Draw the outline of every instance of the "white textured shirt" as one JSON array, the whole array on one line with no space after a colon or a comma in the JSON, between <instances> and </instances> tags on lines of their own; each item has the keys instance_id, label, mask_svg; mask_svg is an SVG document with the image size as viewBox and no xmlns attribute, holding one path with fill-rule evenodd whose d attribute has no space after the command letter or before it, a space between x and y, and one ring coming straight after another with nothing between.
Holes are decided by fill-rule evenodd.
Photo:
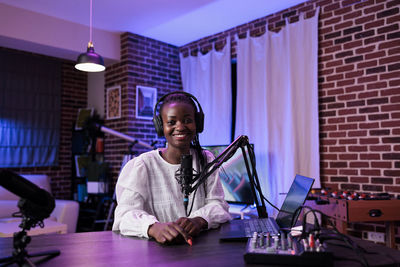
<instances>
[{"instance_id":1,"label":"white textured shirt","mask_svg":"<svg viewBox=\"0 0 400 267\"><path fill-rule=\"evenodd\" d=\"M158 150L154 150L142 154L128 162L124 167L121 172L117 182L116 189L117 205L114 218L113 231L119 230L121 234L126 235L144 237L148 238L148 227L156 222L162 222L162 223L175 221L181 217L186 217L185 209L183 203L183 194L180 186L175 178L175 174L180 167L180 164L170 164L162 158ZM228 210L229 206L224 199L224 195L221 183L219 179L219 172L215 171L212 175L209 176L204 184L199 186L195 196L193 191L189 196L188 210L190 210L194 196L193 208L189 218L200 217L206 220L208 224L208 228L216 228L219 224L227 221L231 218ZM197 163L197 157L195 151L191 148L191 153L193 156L193 166L195 170L199 169ZM209 162L214 158L210 151L205 151L207 156L207 162Z\"/></svg>"}]
</instances>

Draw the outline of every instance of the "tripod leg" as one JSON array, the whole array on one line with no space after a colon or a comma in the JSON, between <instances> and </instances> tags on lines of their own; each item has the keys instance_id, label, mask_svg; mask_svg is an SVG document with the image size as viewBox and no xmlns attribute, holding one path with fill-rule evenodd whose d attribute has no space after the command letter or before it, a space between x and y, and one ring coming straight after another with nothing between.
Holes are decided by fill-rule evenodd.
<instances>
[{"instance_id":1,"label":"tripod leg","mask_svg":"<svg viewBox=\"0 0 400 267\"><path fill-rule=\"evenodd\" d=\"M5 257L0 259L0 266L6 266L10 265L14 263L16 263L16 259L12 256L8 256L10 257Z\"/></svg>"},{"instance_id":2,"label":"tripod leg","mask_svg":"<svg viewBox=\"0 0 400 267\"><path fill-rule=\"evenodd\" d=\"M44 262L53 258L61 254L59 250L51 250L49 251L40 252L36 253L28 254L27 256L28 258L39 257L45 256L44 258L37 261L36 264L38 264Z\"/></svg>"}]
</instances>

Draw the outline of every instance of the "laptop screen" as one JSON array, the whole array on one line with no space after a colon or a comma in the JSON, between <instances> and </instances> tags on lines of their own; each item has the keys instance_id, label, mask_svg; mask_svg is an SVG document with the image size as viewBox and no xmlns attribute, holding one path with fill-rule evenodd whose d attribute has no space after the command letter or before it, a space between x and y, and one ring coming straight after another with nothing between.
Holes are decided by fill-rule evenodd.
<instances>
[{"instance_id":1,"label":"laptop screen","mask_svg":"<svg viewBox=\"0 0 400 267\"><path fill-rule=\"evenodd\" d=\"M238 149L234 155L227 161L222 164L220 168L220 177L223 188L226 202L233 203L253 205L255 201L251 190L251 186L248 175L244 160L241 149ZM229 145L218 145L216 146L203 146L203 148L208 150L213 153L215 157L219 156Z\"/></svg>"},{"instance_id":2,"label":"laptop screen","mask_svg":"<svg viewBox=\"0 0 400 267\"><path fill-rule=\"evenodd\" d=\"M277 216L276 221L281 228L288 228L292 227L291 222L295 223L298 217L301 210L293 217L293 215L297 208L303 205L309 192L311 189L314 182L314 179L299 175L296 176L288 192L280 210Z\"/></svg>"}]
</instances>

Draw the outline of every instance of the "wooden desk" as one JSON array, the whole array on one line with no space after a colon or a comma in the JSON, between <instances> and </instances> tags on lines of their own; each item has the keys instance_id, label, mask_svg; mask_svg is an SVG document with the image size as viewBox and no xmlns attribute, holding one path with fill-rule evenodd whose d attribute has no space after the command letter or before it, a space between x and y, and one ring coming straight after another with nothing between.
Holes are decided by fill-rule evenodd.
<instances>
[{"instance_id":1,"label":"wooden desk","mask_svg":"<svg viewBox=\"0 0 400 267\"><path fill-rule=\"evenodd\" d=\"M243 257L246 244L238 242L224 243L219 242L218 230L211 230L202 233L199 237L194 239L192 247L186 244L163 246L151 240L129 237L125 237L111 231L97 232L77 233L62 235L51 235L35 236L27 247L28 253L36 253L51 250L60 250L61 254L39 265L42 266L84 267L91 266L138 266L142 267L151 266L198 267L229 266L253 266L245 264ZM395 260L400 263L400 252L386 247L359 239L361 245L370 252L383 250L385 257L381 261L375 253L366 255L369 262L383 264ZM0 242L0 257L9 257L12 252L12 238L2 238ZM362 265L352 261L340 261L334 266L350 266L355 267ZM343 255L339 250L338 254ZM348 249L340 248L347 251Z\"/></svg>"},{"instance_id":2,"label":"wooden desk","mask_svg":"<svg viewBox=\"0 0 400 267\"><path fill-rule=\"evenodd\" d=\"M396 199L386 200L353 200L337 199L324 196L320 199L327 200L330 204L321 205L317 205L314 200L308 200L304 204L320 211L334 219L337 228L342 234L347 234L347 229L348 223L357 222L385 222L386 226L386 244L388 247L395 248L395 221L400 221L400 200Z\"/></svg>"}]
</instances>

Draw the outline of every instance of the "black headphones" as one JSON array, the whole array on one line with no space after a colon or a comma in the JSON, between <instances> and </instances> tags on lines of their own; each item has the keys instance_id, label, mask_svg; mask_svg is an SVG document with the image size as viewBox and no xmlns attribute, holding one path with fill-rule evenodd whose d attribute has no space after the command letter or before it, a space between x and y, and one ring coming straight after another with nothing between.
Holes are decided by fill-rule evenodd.
<instances>
[{"instance_id":1,"label":"black headphones","mask_svg":"<svg viewBox=\"0 0 400 267\"><path fill-rule=\"evenodd\" d=\"M158 100L154 108L153 119L154 126L158 136L160 137L164 136L163 129L163 123L162 119L161 114L157 115L156 114L158 104L163 101L166 97L170 95L177 94L185 95L191 98L193 102L197 102L198 112L196 109L195 115L196 133L200 133L203 131L204 125L204 114L202 110L201 106L197 99L192 95L189 93L182 91L174 91L163 96Z\"/></svg>"}]
</instances>

